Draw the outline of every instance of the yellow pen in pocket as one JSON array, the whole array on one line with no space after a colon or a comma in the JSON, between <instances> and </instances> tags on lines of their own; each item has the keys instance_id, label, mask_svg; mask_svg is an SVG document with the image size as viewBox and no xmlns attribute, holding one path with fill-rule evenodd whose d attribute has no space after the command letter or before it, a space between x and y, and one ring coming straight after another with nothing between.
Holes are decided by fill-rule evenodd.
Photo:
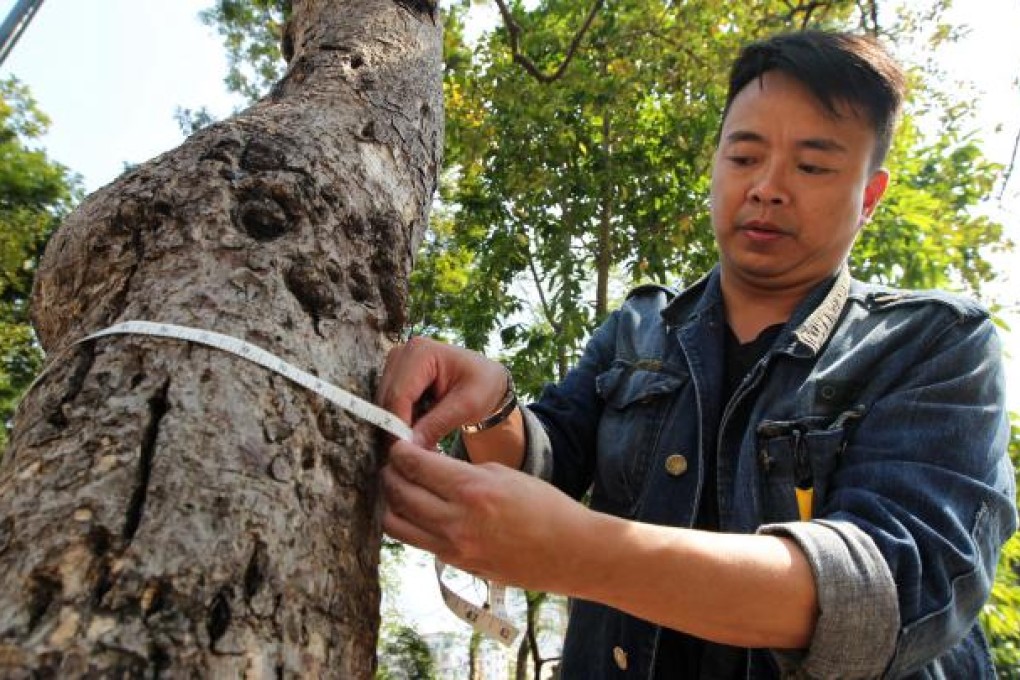
<instances>
[{"instance_id":1,"label":"yellow pen in pocket","mask_svg":"<svg viewBox=\"0 0 1020 680\"><path fill-rule=\"evenodd\" d=\"M799 515L801 521L809 521L812 517L813 493L813 487L801 488L797 485L795 491Z\"/></svg>"},{"instance_id":2,"label":"yellow pen in pocket","mask_svg":"<svg viewBox=\"0 0 1020 680\"><path fill-rule=\"evenodd\" d=\"M798 430L793 430L793 448L795 468L795 493L800 521L808 521L812 519L813 513L813 474L808 454L806 450L803 433Z\"/></svg>"}]
</instances>

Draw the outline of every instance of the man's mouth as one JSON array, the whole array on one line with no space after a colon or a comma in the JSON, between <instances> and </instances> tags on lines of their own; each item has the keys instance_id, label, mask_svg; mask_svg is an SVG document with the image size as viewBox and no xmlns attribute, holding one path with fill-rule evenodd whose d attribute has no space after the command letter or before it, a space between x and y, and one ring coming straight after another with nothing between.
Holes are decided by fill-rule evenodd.
<instances>
[{"instance_id":1,"label":"man's mouth","mask_svg":"<svg viewBox=\"0 0 1020 680\"><path fill-rule=\"evenodd\" d=\"M751 220L744 223L738 227L738 231L742 232L746 237L753 241L760 242L774 241L788 235L787 232L780 227L770 222L759 220Z\"/></svg>"}]
</instances>

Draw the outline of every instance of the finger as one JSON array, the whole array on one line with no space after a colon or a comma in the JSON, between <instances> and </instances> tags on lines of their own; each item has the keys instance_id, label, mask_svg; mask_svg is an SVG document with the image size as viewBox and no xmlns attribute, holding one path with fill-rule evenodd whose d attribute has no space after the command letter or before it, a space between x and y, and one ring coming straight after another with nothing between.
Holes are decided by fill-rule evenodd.
<instances>
[{"instance_id":1,"label":"finger","mask_svg":"<svg viewBox=\"0 0 1020 680\"><path fill-rule=\"evenodd\" d=\"M412 441L423 448L431 450L435 448L440 440L460 427L464 420L461 407L455 400L438 401L412 425L413 437Z\"/></svg>"},{"instance_id":2,"label":"finger","mask_svg":"<svg viewBox=\"0 0 1020 680\"><path fill-rule=\"evenodd\" d=\"M388 354L376 398L377 403L391 412L408 424L413 424L414 406L429 389L435 380L436 366L435 362L418 360L424 342L413 339L407 344L396 347Z\"/></svg>"},{"instance_id":3,"label":"finger","mask_svg":"<svg viewBox=\"0 0 1020 680\"><path fill-rule=\"evenodd\" d=\"M390 449L388 465L405 480L432 493L442 499L448 501L457 497L457 491L482 471L468 463L435 453L410 442L401 440L395 442Z\"/></svg>"},{"instance_id":4,"label":"finger","mask_svg":"<svg viewBox=\"0 0 1020 680\"><path fill-rule=\"evenodd\" d=\"M383 531L391 537L399 541L427 551L433 554L443 552L446 545L440 538L424 530L395 512L387 506L383 511L382 521Z\"/></svg>"},{"instance_id":5,"label":"finger","mask_svg":"<svg viewBox=\"0 0 1020 680\"><path fill-rule=\"evenodd\" d=\"M443 528L450 525L456 513L455 509L442 497L406 478L393 465L386 465L381 474L383 492L386 506L396 513L424 529L437 534L442 532Z\"/></svg>"},{"instance_id":6,"label":"finger","mask_svg":"<svg viewBox=\"0 0 1020 680\"><path fill-rule=\"evenodd\" d=\"M477 413L487 413L488 408L477 386L465 385L455 386L447 391L442 385L448 380L440 372L433 387L436 399L430 400L429 408L422 410L412 422L413 441L422 447L430 450L435 449L438 442L467 423L479 421L483 416L473 416Z\"/></svg>"}]
</instances>

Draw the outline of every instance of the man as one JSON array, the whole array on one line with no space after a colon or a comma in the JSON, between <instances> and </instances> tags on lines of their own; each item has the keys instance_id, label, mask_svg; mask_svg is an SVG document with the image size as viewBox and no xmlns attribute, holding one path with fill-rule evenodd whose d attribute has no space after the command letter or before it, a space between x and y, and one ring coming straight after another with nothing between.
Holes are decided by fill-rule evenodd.
<instances>
[{"instance_id":1,"label":"man","mask_svg":"<svg viewBox=\"0 0 1020 680\"><path fill-rule=\"evenodd\" d=\"M395 442L383 472L386 532L470 571L531 589L562 593L573 598L563 660L563 678L995 677L976 617L988 595L1001 545L1016 528L1014 474L1005 452L1008 432L999 344L986 312L967 300L935 292L903 292L851 281L845 265L852 243L879 203L889 180L882 164L902 98L903 73L876 41L852 36L802 31L746 47L735 64L712 174L711 215L720 255L718 268L678 296L656 285L639 288L595 333L578 365L530 407L518 407L503 367L462 349L418 339L392 351L380 388L380 402L409 422L423 394L435 399L434 407L414 422L415 442ZM439 438L459 427L466 462L431 454ZM591 490L590 508L575 501Z\"/></svg>"}]
</instances>

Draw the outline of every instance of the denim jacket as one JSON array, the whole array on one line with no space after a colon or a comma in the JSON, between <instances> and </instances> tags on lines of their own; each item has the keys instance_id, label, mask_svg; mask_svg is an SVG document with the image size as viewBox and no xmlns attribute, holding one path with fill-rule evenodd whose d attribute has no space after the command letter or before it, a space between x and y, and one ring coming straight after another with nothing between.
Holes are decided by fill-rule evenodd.
<instances>
[{"instance_id":1,"label":"denim jacket","mask_svg":"<svg viewBox=\"0 0 1020 680\"><path fill-rule=\"evenodd\" d=\"M725 320L717 269L678 296L659 286L640 287L594 334L577 366L524 412L528 442L525 468L578 499L590 491L592 509L644 522L690 528L703 493L703 460L715 456L720 531L781 535L794 539L808 558L816 580L820 611L810 647L799 651L749 650L746 678L801 677L994 678L986 643L975 619L989 594L1000 547L1016 528L1014 474L1006 452L1008 433L1000 344L986 312L970 301L938 292L910 292L853 282L845 271L809 294L727 404L721 404ZM563 678L651 678L660 631L657 626L595 603L574 601L564 651ZM800 516L797 488L807 491L809 518Z\"/></svg>"}]
</instances>

